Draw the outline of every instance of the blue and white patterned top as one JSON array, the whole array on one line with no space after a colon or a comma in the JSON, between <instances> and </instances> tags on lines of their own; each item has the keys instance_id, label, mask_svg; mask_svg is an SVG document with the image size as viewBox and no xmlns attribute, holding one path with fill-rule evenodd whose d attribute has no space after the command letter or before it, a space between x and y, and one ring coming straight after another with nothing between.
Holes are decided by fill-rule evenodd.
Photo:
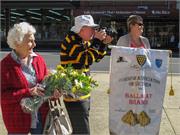
<instances>
[{"instance_id":1,"label":"blue and white patterned top","mask_svg":"<svg viewBox=\"0 0 180 135\"><path fill-rule=\"evenodd\" d=\"M35 86L37 82L37 78L35 72L35 70L32 64L33 58L34 57L35 57L38 55L33 52L29 55L27 64L24 64L23 62L18 56L15 52L16 51L12 50L11 55L11 56L15 61L21 65L22 71L26 79L27 79L29 88L31 88Z\"/></svg>"}]
</instances>

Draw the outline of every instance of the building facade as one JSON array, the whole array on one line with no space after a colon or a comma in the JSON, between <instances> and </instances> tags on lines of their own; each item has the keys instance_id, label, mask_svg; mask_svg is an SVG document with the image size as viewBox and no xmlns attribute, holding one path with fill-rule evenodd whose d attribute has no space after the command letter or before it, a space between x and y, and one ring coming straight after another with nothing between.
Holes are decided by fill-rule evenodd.
<instances>
[{"instance_id":1,"label":"building facade","mask_svg":"<svg viewBox=\"0 0 180 135\"><path fill-rule=\"evenodd\" d=\"M113 28L117 34L115 38L117 40L121 36L127 33L127 30L126 21L129 15L136 14L142 16L144 21L144 36L148 37L149 40L152 48L169 49L171 49L175 51L178 51L179 36L179 13L178 2L176 1L168 1L163 1L125 1L121 2L117 1L108 1L100 2L102 1L84 2L86 1L79 3L81 4L79 9L75 9L74 16L76 16L82 14L92 14L95 19L96 23L98 23L103 26L110 28Z\"/></svg>"},{"instance_id":2,"label":"building facade","mask_svg":"<svg viewBox=\"0 0 180 135\"><path fill-rule=\"evenodd\" d=\"M12 2L14 1L3 0L1 6L2 4L1 15L1 43L3 48L7 48L7 45L5 44L7 33L9 29L14 23L22 21L27 21L35 26L37 30L36 39L38 49L53 49L57 48L58 43L63 39L66 32L71 28L73 24L73 20L75 16L83 14L91 14L94 18L96 23L100 24L103 27L110 29L114 32L114 40L113 44L117 44L116 43L119 37L127 33L126 19L130 16L128 15L137 14L143 17L145 26L144 27L144 36L148 37L152 48L163 49L171 49L175 52L179 51L178 45L179 43L179 5L178 1L166 1L168 0L160 1L100 1L75 1L71 0L67 1L31 1L29 0Z\"/></svg>"},{"instance_id":3,"label":"building facade","mask_svg":"<svg viewBox=\"0 0 180 135\"><path fill-rule=\"evenodd\" d=\"M73 19L72 11L77 7L76 5L80 2L66 1L54 1L56 0L49 1L45 1L25 0L13 1L7 0L3 0L1 3L1 48L4 49L8 49L8 47L6 43L6 39L9 28L11 28L14 24L19 22L26 21L30 23L34 26L35 26L36 30L37 31L35 36L37 45L36 49L41 50L56 50L56 48L58 52L58 47L57 47L59 43L64 37L67 31L71 28Z\"/></svg>"}]
</instances>

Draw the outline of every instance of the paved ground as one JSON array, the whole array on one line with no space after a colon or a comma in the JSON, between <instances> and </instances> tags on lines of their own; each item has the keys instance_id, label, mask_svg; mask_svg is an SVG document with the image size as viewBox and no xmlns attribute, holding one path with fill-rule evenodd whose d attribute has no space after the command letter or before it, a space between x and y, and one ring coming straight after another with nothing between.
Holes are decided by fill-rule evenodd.
<instances>
[{"instance_id":1,"label":"paved ground","mask_svg":"<svg viewBox=\"0 0 180 135\"><path fill-rule=\"evenodd\" d=\"M100 86L96 90L92 92L91 102L90 121L91 135L109 135L108 122L109 111L108 113L109 105L108 94L106 93L107 89L109 86L109 74L106 72L96 72L92 74L95 79L99 81ZM163 110L160 128L160 132L159 135L180 135L180 90L179 92L180 84L180 76L174 74L173 79L173 87L175 91L175 96L171 97L168 96L168 94L170 86L170 76L168 76L167 81L166 92L163 106ZM6 135L6 130L3 123L1 113L0 114L0 135Z\"/></svg>"}]
</instances>

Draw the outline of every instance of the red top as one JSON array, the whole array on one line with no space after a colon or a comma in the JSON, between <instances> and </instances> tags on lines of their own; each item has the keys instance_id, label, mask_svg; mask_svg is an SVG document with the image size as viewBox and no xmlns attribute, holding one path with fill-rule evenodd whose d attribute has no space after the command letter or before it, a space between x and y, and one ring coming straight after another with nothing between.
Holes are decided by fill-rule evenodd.
<instances>
[{"instance_id":1,"label":"red top","mask_svg":"<svg viewBox=\"0 0 180 135\"><path fill-rule=\"evenodd\" d=\"M135 48L145 48L144 44L143 43L139 46L137 46L132 40L130 47Z\"/></svg>"},{"instance_id":2,"label":"red top","mask_svg":"<svg viewBox=\"0 0 180 135\"><path fill-rule=\"evenodd\" d=\"M25 134L29 133L31 125L31 115L23 112L21 108L20 103L21 99L25 97L31 97L30 93L29 92L28 83L23 73L22 72L20 64L19 64L13 60L10 54L8 54L1 62L1 102L2 114L5 125L7 129L8 133L20 134L25 133ZM37 79L37 83L40 83L43 79L44 77L47 73L47 68L43 58L39 55L37 54L38 56L34 58L32 63L35 70ZM42 116L42 120L43 124L45 123L45 119L48 109L48 104L44 103L40 108L39 110Z\"/></svg>"}]
</instances>

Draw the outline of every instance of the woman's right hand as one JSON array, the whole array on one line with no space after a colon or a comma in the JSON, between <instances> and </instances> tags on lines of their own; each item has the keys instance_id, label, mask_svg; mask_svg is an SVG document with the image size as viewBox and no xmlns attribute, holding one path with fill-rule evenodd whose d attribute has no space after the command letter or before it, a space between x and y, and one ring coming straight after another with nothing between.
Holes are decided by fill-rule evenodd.
<instances>
[{"instance_id":1,"label":"woman's right hand","mask_svg":"<svg viewBox=\"0 0 180 135\"><path fill-rule=\"evenodd\" d=\"M40 87L36 86L30 89L30 94L33 96L44 96L44 89Z\"/></svg>"}]
</instances>

